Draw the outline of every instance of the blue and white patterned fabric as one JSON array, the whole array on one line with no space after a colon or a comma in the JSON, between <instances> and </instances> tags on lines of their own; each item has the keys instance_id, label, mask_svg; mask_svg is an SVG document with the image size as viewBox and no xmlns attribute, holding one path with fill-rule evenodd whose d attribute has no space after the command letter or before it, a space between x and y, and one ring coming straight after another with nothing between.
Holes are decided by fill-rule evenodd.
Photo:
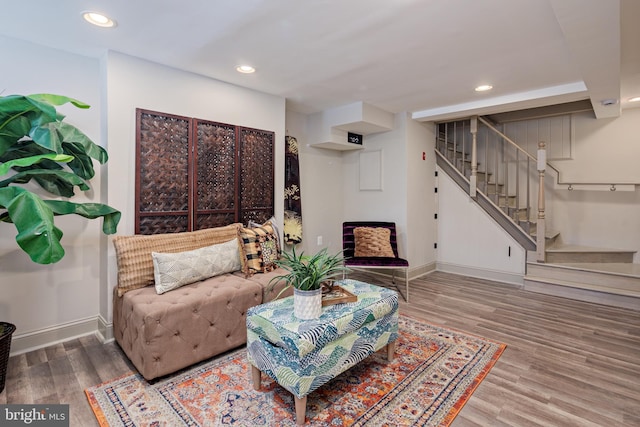
<instances>
[{"instance_id":1,"label":"blue and white patterned fabric","mask_svg":"<svg viewBox=\"0 0 640 427\"><path fill-rule=\"evenodd\" d=\"M303 397L354 365L398 338L398 294L394 291L369 284L352 280L336 282L359 298L356 302L324 307L320 318L312 320L298 320L293 313L293 296L254 307L247 312L247 337L248 359L250 363L271 377L286 389L298 397Z\"/></svg>"}]
</instances>

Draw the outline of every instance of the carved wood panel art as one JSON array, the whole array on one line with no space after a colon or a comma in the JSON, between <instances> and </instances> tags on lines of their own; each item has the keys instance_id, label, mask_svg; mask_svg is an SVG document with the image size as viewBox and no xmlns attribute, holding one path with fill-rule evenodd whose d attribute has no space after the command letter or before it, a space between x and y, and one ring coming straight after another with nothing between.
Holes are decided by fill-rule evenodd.
<instances>
[{"instance_id":1,"label":"carved wood panel art","mask_svg":"<svg viewBox=\"0 0 640 427\"><path fill-rule=\"evenodd\" d=\"M189 229L189 154L190 124L188 119L176 116L139 111L137 125L138 129L137 148L136 216L136 233L143 234L161 233L166 230L185 231Z\"/></svg>"},{"instance_id":2,"label":"carved wood panel art","mask_svg":"<svg viewBox=\"0 0 640 427\"><path fill-rule=\"evenodd\" d=\"M235 126L205 121L196 121L197 142L196 147L197 162L195 175L196 181L195 229L200 229L226 225L234 221L237 203L236 180L236 131Z\"/></svg>"},{"instance_id":3,"label":"carved wood panel art","mask_svg":"<svg viewBox=\"0 0 640 427\"><path fill-rule=\"evenodd\" d=\"M246 223L250 220L260 223L266 222L273 214L274 198L274 136L273 132L244 128L239 128L240 151L239 155L240 161L240 221Z\"/></svg>"},{"instance_id":4,"label":"carved wood panel art","mask_svg":"<svg viewBox=\"0 0 640 427\"><path fill-rule=\"evenodd\" d=\"M262 223L273 215L274 197L274 136L273 132L137 109L136 200L136 234L148 234L185 231L221 226L234 222L247 223L250 219Z\"/></svg>"}]
</instances>

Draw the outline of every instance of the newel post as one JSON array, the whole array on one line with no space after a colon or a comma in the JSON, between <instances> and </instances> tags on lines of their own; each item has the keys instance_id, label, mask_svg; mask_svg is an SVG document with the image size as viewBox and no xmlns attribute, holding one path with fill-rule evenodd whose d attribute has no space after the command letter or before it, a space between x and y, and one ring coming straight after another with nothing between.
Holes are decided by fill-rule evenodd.
<instances>
[{"instance_id":1,"label":"newel post","mask_svg":"<svg viewBox=\"0 0 640 427\"><path fill-rule=\"evenodd\" d=\"M539 176L538 201L538 212L536 230L536 246L537 262L545 262L545 237L546 233L545 220L545 180L546 158L545 142L538 142L537 161L537 168Z\"/></svg>"},{"instance_id":2,"label":"newel post","mask_svg":"<svg viewBox=\"0 0 640 427\"><path fill-rule=\"evenodd\" d=\"M469 190L470 197L475 198L477 195L477 146L477 116L475 116L470 119L470 131L472 135L472 150L471 165L470 188L470 192Z\"/></svg>"}]
</instances>

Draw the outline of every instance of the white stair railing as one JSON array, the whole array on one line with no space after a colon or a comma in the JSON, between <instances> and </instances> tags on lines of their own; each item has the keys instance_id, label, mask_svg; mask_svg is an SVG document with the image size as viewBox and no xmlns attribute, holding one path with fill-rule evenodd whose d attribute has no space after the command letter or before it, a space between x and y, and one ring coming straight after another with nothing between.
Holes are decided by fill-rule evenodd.
<instances>
[{"instance_id":1,"label":"white stair railing","mask_svg":"<svg viewBox=\"0 0 640 427\"><path fill-rule=\"evenodd\" d=\"M544 184L546 164L545 143L540 143L537 159L522 148L487 120L481 117L476 116L466 120L439 124L437 149L469 181L469 196L475 199L479 190L509 217L525 233L531 235L535 226L536 238L536 258L543 263L545 259L545 201ZM537 216L536 221L532 223L532 185L538 184ZM537 169L538 176L536 181L534 173ZM471 143L466 142L470 135Z\"/></svg>"}]
</instances>

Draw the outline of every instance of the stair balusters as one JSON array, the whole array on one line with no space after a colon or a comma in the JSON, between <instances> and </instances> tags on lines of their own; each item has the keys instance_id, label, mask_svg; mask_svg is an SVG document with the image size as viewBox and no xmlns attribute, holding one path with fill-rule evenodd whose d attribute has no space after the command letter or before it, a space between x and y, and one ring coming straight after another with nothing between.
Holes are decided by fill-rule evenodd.
<instances>
[{"instance_id":1,"label":"stair balusters","mask_svg":"<svg viewBox=\"0 0 640 427\"><path fill-rule=\"evenodd\" d=\"M478 167L477 162L477 116L473 116L470 121L470 130L472 137L472 149L471 164L470 187L470 197L475 198L477 197L477 171Z\"/></svg>"},{"instance_id":2,"label":"stair balusters","mask_svg":"<svg viewBox=\"0 0 640 427\"><path fill-rule=\"evenodd\" d=\"M480 195L504 214L505 222L492 215L526 250L535 250L538 261L545 262L545 206L544 181L546 165L546 155L545 144L541 142L537 153L538 159L517 144L484 117L475 116L468 119L438 124L438 133L437 150L448 164L459 172L462 179L466 179L469 196L480 203L486 211L487 205L479 200ZM537 218L532 218L532 207L536 181L538 185ZM537 169L539 179L534 178Z\"/></svg>"}]
</instances>

